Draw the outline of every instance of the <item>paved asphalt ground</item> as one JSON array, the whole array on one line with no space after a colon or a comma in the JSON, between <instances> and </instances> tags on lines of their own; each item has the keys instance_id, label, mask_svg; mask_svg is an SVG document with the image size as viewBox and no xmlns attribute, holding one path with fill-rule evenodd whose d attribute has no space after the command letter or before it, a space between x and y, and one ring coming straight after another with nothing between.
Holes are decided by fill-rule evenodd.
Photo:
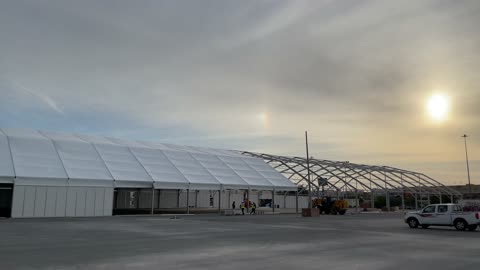
<instances>
[{"instance_id":1,"label":"paved asphalt ground","mask_svg":"<svg viewBox=\"0 0 480 270\"><path fill-rule=\"evenodd\" d=\"M330 269L480 269L480 232L458 232L451 228L429 229L409 229L399 214L360 214L354 215L304 218L293 215L238 216L230 217L211 215L190 216L175 220L163 217L113 217L101 218L0 220L0 269L193 269Z\"/></svg>"}]
</instances>

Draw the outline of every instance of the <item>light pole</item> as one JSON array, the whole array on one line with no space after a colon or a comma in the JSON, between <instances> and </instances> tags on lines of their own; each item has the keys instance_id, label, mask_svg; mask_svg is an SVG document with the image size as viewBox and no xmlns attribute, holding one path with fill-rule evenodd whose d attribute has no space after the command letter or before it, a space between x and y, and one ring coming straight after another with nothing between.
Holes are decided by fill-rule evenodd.
<instances>
[{"instance_id":1,"label":"light pole","mask_svg":"<svg viewBox=\"0 0 480 270\"><path fill-rule=\"evenodd\" d=\"M471 188L471 184L469 168L468 154L467 147L467 137L468 137L465 133L462 137L464 138L465 150L466 158L467 174L468 178L469 192L470 193L472 192Z\"/></svg>"},{"instance_id":2,"label":"light pole","mask_svg":"<svg viewBox=\"0 0 480 270\"><path fill-rule=\"evenodd\" d=\"M311 187L310 170L310 160L308 144L308 134L306 130L305 132L306 151L307 161L307 172L308 190L308 208L311 209L312 207Z\"/></svg>"}]
</instances>

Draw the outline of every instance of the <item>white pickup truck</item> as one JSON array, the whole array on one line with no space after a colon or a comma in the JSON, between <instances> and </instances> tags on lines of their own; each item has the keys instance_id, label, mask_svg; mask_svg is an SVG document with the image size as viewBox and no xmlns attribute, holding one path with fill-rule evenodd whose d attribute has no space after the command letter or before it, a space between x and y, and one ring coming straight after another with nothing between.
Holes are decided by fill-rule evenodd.
<instances>
[{"instance_id":1,"label":"white pickup truck","mask_svg":"<svg viewBox=\"0 0 480 270\"><path fill-rule=\"evenodd\" d=\"M480 213L464 212L462 206L457 204L431 204L419 211L406 213L403 220L408 224L410 228L416 228L420 226L425 229L431 226L454 226L457 230L462 231L466 230L475 231L480 223Z\"/></svg>"}]
</instances>

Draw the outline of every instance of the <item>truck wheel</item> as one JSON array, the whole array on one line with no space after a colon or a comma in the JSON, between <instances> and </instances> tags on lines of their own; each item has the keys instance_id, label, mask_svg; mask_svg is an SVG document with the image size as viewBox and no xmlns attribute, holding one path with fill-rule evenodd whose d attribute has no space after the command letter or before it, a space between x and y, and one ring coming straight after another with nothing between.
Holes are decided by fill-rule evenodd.
<instances>
[{"instance_id":1,"label":"truck wheel","mask_svg":"<svg viewBox=\"0 0 480 270\"><path fill-rule=\"evenodd\" d=\"M415 218L409 218L407 221L408 224L410 228L418 228L419 224L418 220Z\"/></svg>"},{"instance_id":2,"label":"truck wheel","mask_svg":"<svg viewBox=\"0 0 480 270\"><path fill-rule=\"evenodd\" d=\"M478 225L470 225L466 228L470 231L475 231L477 229Z\"/></svg>"},{"instance_id":3,"label":"truck wheel","mask_svg":"<svg viewBox=\"0 0 480 270\"><path fill-rule=\"evenodd\" d=\"M421 225L422 229L426 229L429 228L429 225Z\"/></svg>"},{"instance_id":4,"label":"truck wheel","mask_svg":"<svg viewBox=\"0 0 480 270\"><path fill-rule=\"evenodd\" d=\"M466 230L468 225L465 220L461 219L457 219L459 220L455 220L454 225L455 229L459 231L464 231Z\"/></svg>"}]
</instances>

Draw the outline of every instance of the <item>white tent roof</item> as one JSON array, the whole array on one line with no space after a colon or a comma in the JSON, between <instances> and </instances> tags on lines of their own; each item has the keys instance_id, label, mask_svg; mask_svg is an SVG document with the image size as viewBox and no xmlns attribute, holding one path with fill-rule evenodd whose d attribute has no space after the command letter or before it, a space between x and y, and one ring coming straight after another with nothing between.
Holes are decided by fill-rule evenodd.
<instances>
[{"instance_id":1,"label":"white tent roof","mask_svg":"<svg viewBox=\"0 0 480 270\"><path fill-rule=\"evenodd\" d=\"M57 185L62 183L72 185L92 185L126 187L153 187L163 189L178 189L215 190L222 189L296 190L297 186L275 170L261 159L245 156L233 151L227 150L166 144L153 142L131 141L105 137L44 132L27 129L0 129L0 179L10 178L19 184Z\"/></svg>"}]
</instances>

